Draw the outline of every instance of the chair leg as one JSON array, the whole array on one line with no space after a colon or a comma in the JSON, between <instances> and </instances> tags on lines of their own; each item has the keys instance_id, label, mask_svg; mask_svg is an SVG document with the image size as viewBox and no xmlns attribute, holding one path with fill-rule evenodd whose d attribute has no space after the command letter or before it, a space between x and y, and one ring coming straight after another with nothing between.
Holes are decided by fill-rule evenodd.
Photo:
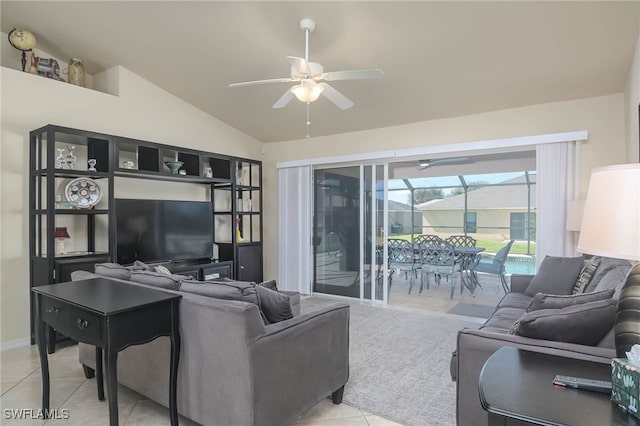
<instances>
[{"instance_id":1,"label":"chair leg","mask_svg":"<svg viewBox=\"0 0 640 426\"><path fill-rule=\"evenodd\" d=\"M502 284L503 289L505 293L505 294L509 292L508 286L506 282L506 278L505 278L504 274L501 274L500 276Z\"/></svg>"},{"instance_id":2,"label":"chair leg","mask_svg":"<svg viewBox=\"0 0 640 426\"><path fill-rule=\"evenodd\" d=\"M410 294L413 286L413 273L410 280L410 282L408 294ZM405 273L406 275L406 272Z\"/></svg>"},{"instance_id":3,"label":"chair leg","mask_svg":"<svg viewBox=\"0 0 640 426\"><path fill-rule=\"evenodd\" d=\"M451 290L450 299L452 299L454 294L456 282L455 284L455 276L453 276L451 280Z\"/></svg>"}]
</instances>

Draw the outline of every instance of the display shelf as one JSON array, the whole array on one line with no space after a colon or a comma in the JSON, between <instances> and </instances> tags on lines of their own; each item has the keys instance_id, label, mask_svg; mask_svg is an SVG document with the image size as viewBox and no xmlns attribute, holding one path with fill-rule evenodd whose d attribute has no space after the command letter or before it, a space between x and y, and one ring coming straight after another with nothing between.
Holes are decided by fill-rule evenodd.
<instances>
[{"instance_id":1,"label":"display shelf","mask_svg":"<svg viewBox=\"0 0 640 426\"><path fill-rule=\"evenodd\" d=\"M115 209L119 182L130 178L158 182L151 185L161 185L165 182L202 186L209 193L212 209L213 241L220 246L219 261L226 262L232 276L262 279L262 163L258 161L171 145L53 125L48 125L30 132L30 146L29 239L31 259L31 286L55 283L68 277L73 268L91 270L95 262L113 261L117 249ZM101 188L102 198L93 209L60 208L60 195L64 199L65 180L79 177L95 179ZM73 238L72 249L84 251L55 255L54 229L61 226L67 226ZM172 174L165 161L182 161L184 174ZM89 159L95 160L96 171L89 171ZM130 185L127 191L135 191L135 185Z\"/></svg>"},{"instance_id":2,"label":"display shelf","mask_svg":"<svg viewBox=\"0 0 640 426\"><path fill-rule=\"evenodd\" d=\"M59 215L101 215L108 214L111 212L107 209L82 209L66 208L64 209L54 209L50 214ZM45 209L37 209L39 210L34 210L34 214L39 215L44 215L49 214L49 211Z\"/></svg>"}]
</instances>

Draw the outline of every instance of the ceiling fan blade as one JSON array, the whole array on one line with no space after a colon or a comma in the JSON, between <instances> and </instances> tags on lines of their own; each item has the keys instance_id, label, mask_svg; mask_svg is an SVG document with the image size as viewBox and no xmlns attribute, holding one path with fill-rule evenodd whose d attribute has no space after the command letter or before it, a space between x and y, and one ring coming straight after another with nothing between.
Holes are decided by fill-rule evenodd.
<instances>
[{"instance_id":1,"label":"ceiling fan blade","mask_svg":"<svg viewBox=\"0 0 640 426\"><path fill-rule=\"evenodd\" d=\"M453 157L451 158L429 159L423 160L419 160L419 170L435 165L440 164L457 164L473 162L470 157Z\"/></svg>"},{"instance_id":2,"label":"ceiling fan blade","mask_svg":"<svg viewBox=\"0 0 640 426\"><path fill-rule=\"evenodd\" d=\"M245 86L262 84L275 83L293 82L296 81L290 78L291 77L288 77L284 78L277 78L261 80L236 83L229 84L229 87L241 87Z\"/></svg>"},{"instance_id":3,"label":"ceiling fan blade","mask_svg":"<svg viewBox=\"0 0 640 426\"><path fill-rule=\"evenodd\" d=\"M294 69L297 70L297 73L306 74L312 74L312 71L310 66L308 62L303 58L302 58L290 56L287 57L291 64Z\"/></svg>"},{"instance_id":4,"label":"ceiling fan blade","mask_svg":"<svg viewBox=\"0 0 640 426\"><path fill-rule=\"evenodd\" d=\"M344 111L352 107L355 104L345 96L338 91L327 83L320 83L324 88L322 95L335 104Z\"/></svg>"},{"instance_id":5,"label":"ceiling fan blade","mask_svg":"<svg viewBox=\"0 0 640 426\"><path fill-rule=\"evenodd\" d=\"M324 73L321 77L321 79L329 81L345 80L362 79L379 79L384 77L384 72L379 69L372 69L368 70L362 70L340 71L330 72Z\"/></svg>"},{"instance_id":6,"label":"ceiling fan blade","mask_svg":"<svg viewBox=\"0 0 640 426\"><path fill-rule=\"evenodd\" d=\"M273 104L272 108L277 109L283 108L294 98L294 94L291 91L291 89L289 89L279 98L280 99Z\"/></svg>"}]
</instances>

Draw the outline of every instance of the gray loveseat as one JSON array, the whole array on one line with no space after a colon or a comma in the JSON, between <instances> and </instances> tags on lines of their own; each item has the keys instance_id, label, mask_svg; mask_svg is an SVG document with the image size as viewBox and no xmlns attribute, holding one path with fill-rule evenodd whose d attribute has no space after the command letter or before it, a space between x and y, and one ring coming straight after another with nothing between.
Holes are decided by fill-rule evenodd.
<instances>
[{"instance_id":1,"label":"gray loveseat","mask_svg":"<svg viewBox=\"0 0 640 426\"><path fill-rule=\"evenodd\" d=\"M225 300L184 292L162 289L181 294L179 327L181 336L177 399L179 413L200 424L217 426L284 425L289 424L322 399L332 396L334 403L341 403L343 388L348 379L349 305L336 303L299 316L299 307L293 307L294 317L281 322L265 325L256 304L242 301ZM169 337L160 337L151 342L123 349L118 356L118 382L138 392L161 405L168 406ZM80 362L88 368L95 369L95 350L93 346L80 344ZM72 280L91 279L99 276L89 272L77 271L72 274ZM133 285L146 285L125 280Z\"/></svg>"},{"instance_id":2,"label":"gray loveseat","mask_svg":"<svg viewBox=\"0 0 640 426\"><path fill-rule=\"evenodd\" d=\"M456 380L457 394L457 425L487 425L488 416L481 406L478 394L479 375L485 362L495 351L504 346L509 346L536 352L547 353L577 359L582 359L605 363L610 363L615 354L613 327L595 346L526 337L509 333L515 322L520 319L531 302L532 296L527 294L527 288L534 276L528 275L511 275L511 291L502 298L492 316L478 329L464 329L458 332L457 349L452 358L451 367L452 379ZM615 288L612 298L617 299L626 275L632 264L624 260L602 258L586 288L585 293Z\"/></svg>"}]
</instances>

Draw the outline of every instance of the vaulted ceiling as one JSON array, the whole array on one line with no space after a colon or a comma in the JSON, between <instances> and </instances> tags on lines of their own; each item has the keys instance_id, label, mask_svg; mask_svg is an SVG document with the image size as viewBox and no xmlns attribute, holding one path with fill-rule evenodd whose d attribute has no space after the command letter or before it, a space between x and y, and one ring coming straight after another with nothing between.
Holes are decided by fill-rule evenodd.
<instances>
[{"instance_id":1,"label":"vaulted ceiling","mask_svg":"<svg viewBox=\"0 0 640 426\"><path fill-rule=\"evenodd\" d=\"M310 105L311 136L326 135L416 122L549 102L605 95L624 91L639 30L640 2L593 1L431 2L342 2L142 1L138 2L86 1L77 2L1 1L1 30L7 34L14 27L29 29L38 37L38 47L61 59L82 58L91 74L119 64L217 118L264 142L305 138L306 105L294 99L284 110L270 107L291 86L283 83L229 89L232 82L289 76L288 56L304 56L304 34L298 26L301 18L312 18L318 26L310 36L310 60L321 63L327 71L376 68L384 70L385 79L338 81L331 84L356 104L344 112L322 97Z\"/></svg>"}]
</instances>

